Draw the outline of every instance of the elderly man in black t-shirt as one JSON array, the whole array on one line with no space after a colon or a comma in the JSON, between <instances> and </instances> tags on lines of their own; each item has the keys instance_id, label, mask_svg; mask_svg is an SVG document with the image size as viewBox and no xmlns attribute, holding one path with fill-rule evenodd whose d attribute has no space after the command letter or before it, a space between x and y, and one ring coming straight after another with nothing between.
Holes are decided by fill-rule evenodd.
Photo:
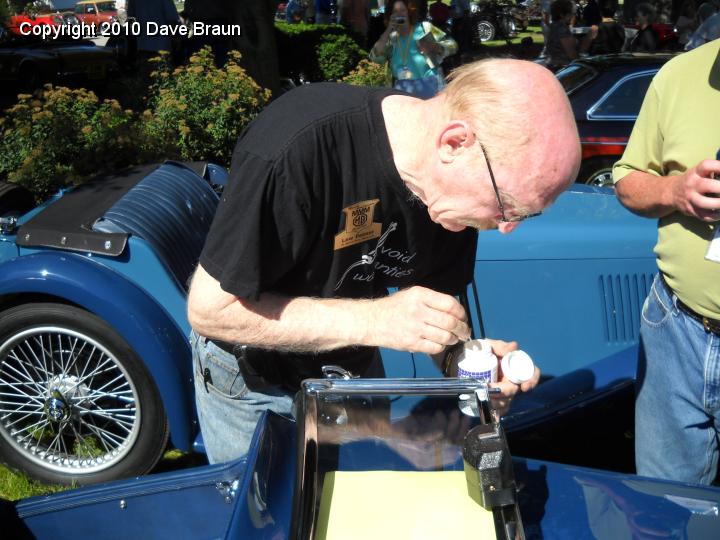
<instances>
[{"instance_id":1,"label":"elderly man in black t-shirt","mask_svg":"<svg viewBox=\"0 0 720 540\"><path fill-rule=\"evenodd\" d=\"M548 70L533 63L510 60L486 60L457 69L446 89L427 102L392 90L321 84L301 87L276 100L245 130L234 151L229 184L225 190L189 293L188 312L191 323L198 413L210 462L224 461L245 454L257 420L265 408L290 415L293 394L303 378L321 376L321 365L337 364L360 376L383 376L378 347L440 355L448 347L470 337L465 310L455 298L472 279L477 231L496 228L508 234L525 218L543 210L575 179L581 154L572 112L562 87ZM540 371L520 387L504 379L497 383L506 399L537 385ZM496 340L492 346L500 357L517 345ZM401 289L388 296L388 287Z\"/></svg>"}]
</instances>

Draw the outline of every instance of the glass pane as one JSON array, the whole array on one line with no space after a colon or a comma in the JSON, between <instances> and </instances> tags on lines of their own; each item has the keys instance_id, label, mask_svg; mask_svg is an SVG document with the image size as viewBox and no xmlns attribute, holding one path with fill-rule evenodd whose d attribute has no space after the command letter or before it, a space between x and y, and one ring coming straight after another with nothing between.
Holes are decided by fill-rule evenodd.
<instances>
[{"instance_id":1,"label":"glass pane","mask_svg":"<svg viewBox=\"0 0 720 540\"><path fill-rule=\"evenodd\" d=\"M642 76L635 77L624 82L619 86L597 106L592 115L593 118L602 117L615 117L619 116L635 118L637 117L645 95L654 74L650 74Z\"/></svg>"},{"instance_id":2,"label":"glass pane","mask_svg":"<svg viewBox=\"0 0 720 540\"><path fill-rule=\"evenodd\" d=\"M571 93L582 85L596 76L596 71L583 64L577 63L576 64L572 64L556 73L556 76L567 93Z\"/></svg>"},{"instance_id":3,"label":"glass pane","mask_svg":"<svg viewBox=\"0 0 720 540\"><path fill-rule=\"evenodd\" d=\"M303 452L299 465L302 471L302 490L296 493L296 502L302 501L300 529L307 533L309 523L314 523L314 540L386 537L438 538L443 537L495 537L492 511L484 508L469 487L463 459L463 444L469 431L485 421L496 419L485 402L477 401L473 389L483 392L484 383L467 379L421 380L395 379L357 379L352 381L324 382L301 391L303 398L297 403ZM438 512L448 518L441 522L446 531L436 530ZM363 512L358 512L357 499L363 499ZM427 496L430 493L442 493L442 497ZM483 429L498 429L487 425Z\"/></svg>"}]
</instances>

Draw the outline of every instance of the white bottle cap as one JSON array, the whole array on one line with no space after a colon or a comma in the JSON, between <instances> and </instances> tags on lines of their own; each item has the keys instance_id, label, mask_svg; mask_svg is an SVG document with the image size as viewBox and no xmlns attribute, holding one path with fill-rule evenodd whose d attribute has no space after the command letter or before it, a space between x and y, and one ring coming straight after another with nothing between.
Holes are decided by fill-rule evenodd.
<instances>
[{"instance_id":1,"label":"white bottle cap","mask_svg":"<svg viewBox=\"0 0 720 540\"><path fill-rule=\"evenodd\" d=\"M493 353L490 344L484 340L472 340L465 343L463 352L459 360L458 367L458 376L461 377L483 379L489 382L497 382L497 358Z\"/></svg>"},{"instance_id":2,"label":"white bottle cap","mask_svg":"<svg viewBox=\"0 0 720 540\"><path fill-rule=\"evenodd\" d=\"M522 350L516 350L507 354L502 358L501 365L503 374L512 382L516 384L521 384L531 379L534 373L534 364L530 356Z\"/></svg>"}]
</instances>

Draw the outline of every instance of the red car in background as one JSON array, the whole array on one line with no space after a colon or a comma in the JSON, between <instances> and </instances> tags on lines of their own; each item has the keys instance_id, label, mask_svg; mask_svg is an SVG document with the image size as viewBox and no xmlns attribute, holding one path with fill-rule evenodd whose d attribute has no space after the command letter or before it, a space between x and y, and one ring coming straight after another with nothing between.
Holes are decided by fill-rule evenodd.
<instances>
[{"instance_id":1,"label":"red car in background","mask_svg":"<svg viewBox=\"0 0 720 540\"><path fill-rule=\"evenodd\" d=\"M6 26L9 32L18 36L26 36L32 34L32 27L45 25L48 26L58 26L66 24L72 24L71 19L67 18L68 14L56 13L49 13L32 15L23 13L11 16ZM29 26L22 25L23 31L21 31L21 24L26 22ZM75 18L75 23L78 23Z\"/></svg>"},{"instance_id":2,"label":"red car in background","mask_svg":"<svg viewBox=\"0 0 720 540\"><path fill-rule=\"evenodd\" d=\"M80 22L88 25L93 24L98 27L104 23L111 23L117 21L118 17L118 13L114 1L104 1L82 0L75 5L74 14Z\"/></svg>"},{"instance_id":3,"label":"red car in background","mask_svg":"<svg viewBox=\"0 0 720 540\"><path fill-rule=\"evenodd\" d=\"M623 154L646 92L652 79L662 65L675 55L668 53L645 54L641 53L624 53L616 55L596 56L576 60L556 73L568 96L575 118L582 148L582 163L576 182L600 187L612 185L612 166Z\"/></svg>"}]
</instances>

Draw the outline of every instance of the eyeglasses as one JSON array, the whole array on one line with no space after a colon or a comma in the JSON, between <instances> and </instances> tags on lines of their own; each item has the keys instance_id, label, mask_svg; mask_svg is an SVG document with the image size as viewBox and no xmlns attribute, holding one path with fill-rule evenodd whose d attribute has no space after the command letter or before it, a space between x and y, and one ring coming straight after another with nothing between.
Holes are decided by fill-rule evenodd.
<instances>
[{"instance_id":1,"label":"eyeglasses","mask_svg":"<svg viewBox=\"0 0 720 540\"><path fill-rule=\"evenodd\" d=\"M501 215L500 223L514 223L535 217L540 216L543 212L537 212L508 218L505 213L505 211L497 185L495 180L493 171L486 151L483 144L478 141L484 156L490 176L492 184L497 200L498 205Z\"/></svg>"}]
</instances>

